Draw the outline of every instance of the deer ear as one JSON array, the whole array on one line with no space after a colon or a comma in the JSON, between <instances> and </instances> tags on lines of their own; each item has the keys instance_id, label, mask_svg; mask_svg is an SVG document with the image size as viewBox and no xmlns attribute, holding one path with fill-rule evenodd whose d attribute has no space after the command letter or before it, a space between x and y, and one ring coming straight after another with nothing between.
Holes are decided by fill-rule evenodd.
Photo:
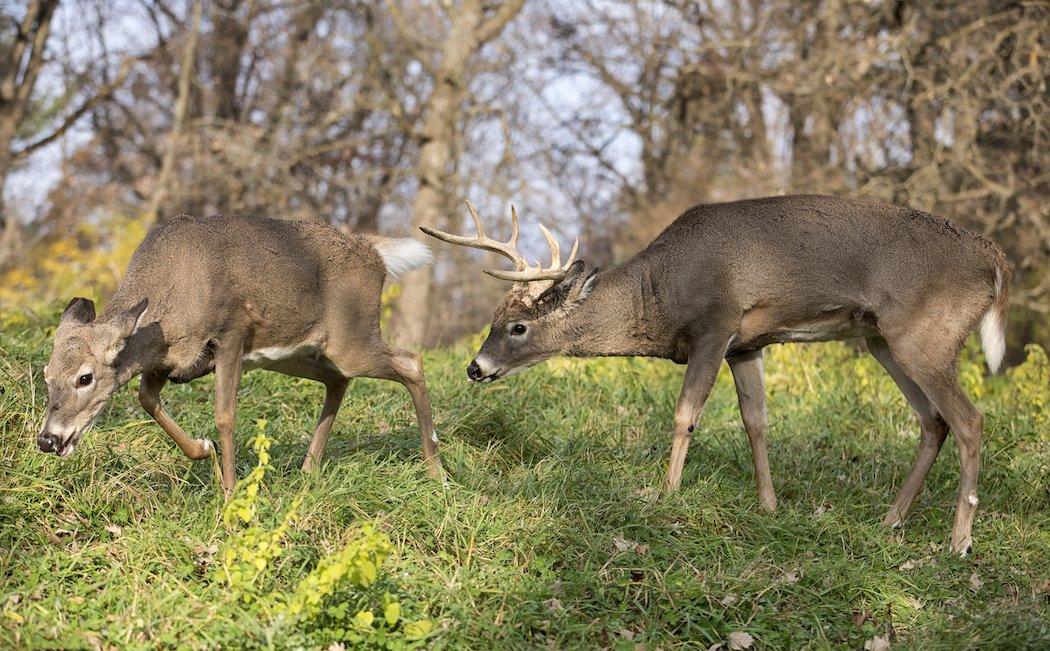
<instances>
[{"instance_id":1,"label":"deer ear","mask_svg":"<svg viewBox=\"0 0 1050 651\"><path fill-rule=\"evenodd\" d=\"M578 260L569 267L564 278L548 290L545 294L562 306L570 306L586 298L593 288L598 270L597 267L588 273L582 260Z\"/></svg>"},{"instance_id":2,"label":"deer ear","mask_svg":"<svg viewBox=\"0 0 1050 651\"><path fill-rule=\"evenodd\" d=\"M121 334L121 338L125 338L134 334L144 322L144 317L147 311L148 305L148 299L144 298L133 306L122 313L118 319L116 324Z\"/></svg>"},{"instance_id":3,"label":"deer ear","mask_svg":"<svg viewBox=\"0 0 1050 651\"><path fill-rule=\"evenodd\" d=\"M86 298L78 297L71 300L65 309L60 319L60 323L70 323L74 322L84 324L90 323L94 320L96 315L93 301Z\"/></svg>"},{"instance_id":4,"label":"deer ear","mask_svg":"<svg viewBox=\"0 0 1050 651\"><path fill-rule=\"evenodd\" d=\"M111 365L115 363L119 354L124 350L128 337L136 333L144 321L144 317L148 306L148 299L144 299L132 307L125 310L112 321L108 326L112 328L111 332L115 335L114 340L107 350L105 356L105 363Z\"/></svg>"}]
</instances>

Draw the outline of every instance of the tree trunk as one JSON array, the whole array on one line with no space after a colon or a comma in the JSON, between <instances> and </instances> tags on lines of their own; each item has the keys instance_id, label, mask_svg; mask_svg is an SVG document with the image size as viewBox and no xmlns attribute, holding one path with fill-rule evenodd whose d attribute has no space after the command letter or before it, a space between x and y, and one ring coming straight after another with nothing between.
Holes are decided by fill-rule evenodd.
<instances>
[{"instance_id":1,"label":"tree trunk","mask_svg":"<svg viewBox=\"0 0 1050 651\"><path fill-rule=\"evenodd\" d=\"M179 143L182 135L189 99L190 89L195 64L196 48L202 20L202 0L197 0L193 6L189 33L184 49L178 83L178 93L174 110L172 129L168 137L168 145L163 157L161 166L146 214L146 221L150 224L160 219L160 209L167 196Z\"/></svg>"},{"instance_id":2,"label":"tree trunk","mask_svg":"<svg viewBox=\"0 0 1050 651\"><path fill-rule=\"evenodd\" d=\"M59 0L33 0L27 4L25 16L17 29L12 46L1 55L7 59L3 64L4 75L0 82L0 267L10 257L17 242L20 229L16 220L8 217L2 195L14 161L12 147L19 127L25 116L40 69L52 19Z\"/></svg>"},{"instance_id":3,"label":"tree trunk","mask_svg":"<svg viewBox=\"0 0 1050 651\"><path fill-rule=\"evenodd\" d=\"M441 46L440 60L435 74L434 87L426 102L425 117L420 136L422 142L416 167L419 186L411 207L415 226L440 227L451 203L450 198L456 122L462 105L468 98L469 84L464 74L470 60L488 40L496 36L521 7L522 0L509 0L491 17L485 20L482 0L467 0L452 9L451 24ZM403 290L395 310L391 339L399 345L416 347L426 343L433 288L433 269L425 268L407 274L402 281Z\"/></svg>"}]
</instances>

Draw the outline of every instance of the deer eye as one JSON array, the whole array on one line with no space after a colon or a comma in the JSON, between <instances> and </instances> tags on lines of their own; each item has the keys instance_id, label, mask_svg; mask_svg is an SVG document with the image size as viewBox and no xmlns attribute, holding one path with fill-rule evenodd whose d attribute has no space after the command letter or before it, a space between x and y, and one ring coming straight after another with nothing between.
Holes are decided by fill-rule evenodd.
<instances>
[{"instance_id":1,"label":"deer eye","mask_svg":"<svg viewBox=\"0 0 1050 651\"><path fill-rule=\"evenodd\" d=\"M521 335L525 334L527 330L527 326L523 324L519 323L515 324L511 327L511 334L516 335Z\"/></svg>"},{"instance_id":2,"label":"deer eye","mask_svg":"<svg viewBox=\"0 0 1050 651\"><path fill-rule=\"evenodd\" d=\"M77 387L84 387L88 386L92 383L93 379L93 375L90 373L85 373L78 377L76 383Z\"/></svg>"}]
</instances>

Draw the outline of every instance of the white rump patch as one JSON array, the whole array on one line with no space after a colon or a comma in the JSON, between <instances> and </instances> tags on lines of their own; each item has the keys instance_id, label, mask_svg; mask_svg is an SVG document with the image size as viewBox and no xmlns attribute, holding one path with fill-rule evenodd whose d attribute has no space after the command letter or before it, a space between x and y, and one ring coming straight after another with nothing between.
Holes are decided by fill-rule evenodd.
<instances>
[{"instance_id":1,"label":"white rump patch","mask_svg":"<svg viewBox=\"0 0 1050 651\"><path fill-rule=\"evenodd\" d=\"M408 272L430 264L433 260L433 256L429 248L420 241L410 238L395 238L369 237L371 242L381 257L389 275L395 278Z\"/></svg>"}]
</instances>

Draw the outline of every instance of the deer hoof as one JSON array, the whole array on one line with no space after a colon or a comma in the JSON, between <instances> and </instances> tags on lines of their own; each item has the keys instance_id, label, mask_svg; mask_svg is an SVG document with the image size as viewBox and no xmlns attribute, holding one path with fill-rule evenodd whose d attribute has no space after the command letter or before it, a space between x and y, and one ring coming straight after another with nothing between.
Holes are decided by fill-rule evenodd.
<instances>
[{"instance_id":1,"label":"deer hoof","mask_svg":"<svg viewBox=\"0 0 1050 651\"><path fill-rule=\"evenodd\" d=\"M903 519L899 509L894 505L887 513L882 522L883 526L893 529L899 529L902 525Z\"/></svg>"},{"instance_id":2,"label":"deer hoof","mask_svg":"<svg viewBox=\"0 0 1050 651\"><path fill-rule=\"evenodd\" d=\"M954 553L958 554L961 558L965 558L968 554L972 547L972 537L968 536L960 541L953 541L951 546Z\"/></svg>"}]
</instances>

